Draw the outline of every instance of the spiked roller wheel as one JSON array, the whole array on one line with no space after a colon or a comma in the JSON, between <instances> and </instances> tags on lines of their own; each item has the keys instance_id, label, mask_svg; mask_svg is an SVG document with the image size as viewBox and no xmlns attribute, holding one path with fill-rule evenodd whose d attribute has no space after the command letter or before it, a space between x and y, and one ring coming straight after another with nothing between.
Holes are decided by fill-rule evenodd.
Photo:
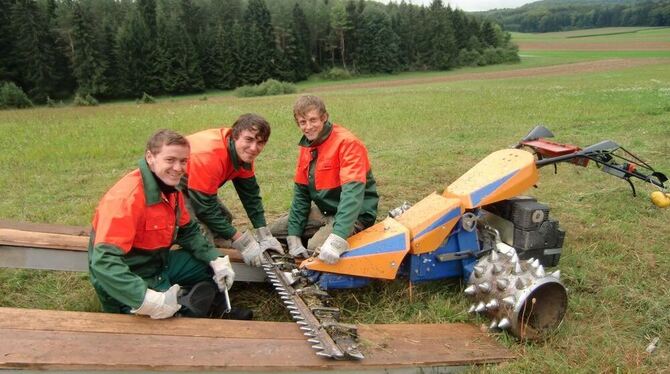
<instances>
[{"instance_id":1,"label":"spiked roller wheel","mask_svg":"<svg viewBox=\"0 0 670 374\"><path fill-rule=\"evenodd\" d=\"M514 248L503 243L497 243L496 248L488 255L480 259L474 268L464 292L473 298L474 302L468 312L477 313L489 316L492 320L489 326L490 331L505 330L522 339L538 340L544 337L561 323L567 308L567 290L560 280L560 270L547 274L538 259L520 260Z\"/></svg>"}]
</instances>

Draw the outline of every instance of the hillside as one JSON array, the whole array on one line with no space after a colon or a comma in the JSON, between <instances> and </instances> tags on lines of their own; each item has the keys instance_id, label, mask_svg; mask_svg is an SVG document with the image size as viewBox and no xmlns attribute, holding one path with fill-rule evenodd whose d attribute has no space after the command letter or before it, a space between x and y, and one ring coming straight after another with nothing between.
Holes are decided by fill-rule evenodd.
<instances>
[{"instance_id":1,"label":"hillside","mask_svg":"<svg viewBox=\"0 0 670 374\"><path fill-rule=\"evenodd\" d=\"M631 0L542 0L513 9L499 9L477 13L485 17L494 20L502 25L507 31L530 32L548 32L605 27L656 26L670 26L670 1L652 0L635 1Z\"/></svg>"}]
</instances>

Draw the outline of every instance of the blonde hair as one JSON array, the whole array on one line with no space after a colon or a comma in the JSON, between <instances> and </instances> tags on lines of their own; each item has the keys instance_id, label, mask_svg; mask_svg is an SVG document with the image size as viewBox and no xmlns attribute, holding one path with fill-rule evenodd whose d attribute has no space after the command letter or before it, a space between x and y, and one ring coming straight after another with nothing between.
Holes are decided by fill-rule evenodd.
<instances>
[{"instance_id":1,"label":"blonde hair","mask_svg":"<svg viewBox=\"0 0 670 374\"><path fill-rule=\"evenodd\" d=\"M310 95L304 95L299 97L295 103L293 109L294 117L297 118L297 116L304 116L308 112L315 109L319 111L319 115L327 114L326 108L325 104L322 99L316 96Z\"/></svg>"}]
</instances>

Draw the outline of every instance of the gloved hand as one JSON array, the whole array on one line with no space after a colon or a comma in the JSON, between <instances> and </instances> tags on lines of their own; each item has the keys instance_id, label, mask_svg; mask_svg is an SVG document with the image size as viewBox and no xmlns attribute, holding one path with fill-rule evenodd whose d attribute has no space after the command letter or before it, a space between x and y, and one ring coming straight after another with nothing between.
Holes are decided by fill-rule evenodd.
<instances>
[{"instance_id":1,"label":"gloved hand","mask_svg":"<svg viewBox=\"0 0 670 374\"><path fill-rule=\"evenodd\" d=\"M321 248L318 258L324 262L328 264L334 264L338 262L341 254L348 250L349 248L347 241L335 234L330 234L327 238Z\"/></svg>"},{"instance_id":2,"label":"gloved hand","mask_svg":"<svg viewBox=\"0 0 670 374\"><path fill-rule=\"evenodd\" d=\"M233 271L228 255L219 257L209 263L214 272L213 280L214 280L218 287L219 291L223 291L232 287L234 280L235 276L235 272Z\"/></svg>"},{"instance_id":3,"label":"gloved hand","mask_svg":"<svg viewBox=\"0 0 670 374\"><path fill-rule=\"evenodd\" d=\"M176 284L163 292L159 292L151 289L147 289L144 298L143 302L139 308L131 310L131 313L150 316L153 319L163 319L172 317L176 312L180 310L181 306L177 301L177 295L180 289L180 285Z\"/></svg>"},{"instance_id":4,"label":"gloved hand","mask_svg":"<svg viewBox=\"0 0 670 374\"><path fill-rule=\"evenodd\" d=\"M301 238L298 236L287 236L286 238L289 251L289 254L294 257L301 257L305 258L309 257L307 249L303 246Z\"/></svg>"},{"instance_id":5,"label":"gloved hand","mask_svg":"<svg viewBox=\"0 0 670 374\"><path fill-rule=\"evenodd\" d=\"M261 256L263 252L259 244L253 236L247 231L236 240L232 242L232 247L240 251L243 257L244 262L248 265L257 267L261 266Z\"/></svg>"},{"instance_id":6,"label":"gloved hand","mask_svg":"<svg viewBox=\"0 0 670 374\"><path fill-rule=\"evenodd\" d=\"M273 236L268 227L259 227L256 231L258 237L259 245L262 251L270 249L278 253L283 255L284 251L281 245L277 239Z\"/></svg>"}]
</instances>

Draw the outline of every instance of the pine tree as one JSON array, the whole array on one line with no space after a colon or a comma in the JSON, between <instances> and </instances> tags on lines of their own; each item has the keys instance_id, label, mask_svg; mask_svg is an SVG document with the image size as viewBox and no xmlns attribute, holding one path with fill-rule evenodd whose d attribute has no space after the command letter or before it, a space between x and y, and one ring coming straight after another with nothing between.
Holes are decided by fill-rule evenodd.
<instances>
[{"instance_id":1,"label":"pine tree","mask_svg":"<svg viewBox=\"0 0 670 374\"><path fill-rule=\"evenodd\" d=\"M13 50L14 41L13 34L10 22L11 20L11 10L15 0L0 0L0 81L14 81L18 77L17 67L14 59Z\"/></svg>"},{"instance_id":2,"label":"pine tree","mask_svg":"<svg viewBox=\"0 0 670 374\"><path fill-rule=\"evenodd\" d=\"M441 0L433 0L429 8L427 15L427 28L428 36L427 40L429 43L428 50L427 63L432 69L443 70L449 69L455 65L455 61L458 51L456 47L456 43L451 21L448 14L451 10L444 8Z\"/></svg>"},{"instance_id":3,"label":"pine tree","mask_svg":"<svg viewBox=\"0 0 670 374\"><path fill-rule=\"evenodd\" d=\"M239 73L241 84L257 84L262 82L271 77L269 73L270 67L267 60L267 51L264 47L264 41L260 31L254 23L249 26L246 24L241 34L240 45L240 58Z\"/></svg>"},{"instance_id":4,"label":"pine tree","mask_svg":"<svg viewBox=\"0 0 670 374\"><path fill-rule=\"evenodd\" d=\"M362 21L361 35L358 54L360 70L368 72L375 73L379 72L390 73L398 69L399 39L392 29L390 20L387 14L376 7L366 7L361 15Z\"/></svg>"},{"instance_id":5,"label":"pine tree","mask_svg":"<svg viewBox=\"0 0 670 374\"><path fill-rule=\"evenodd\" d=\"M33 0L19 0L12 6L11 19L11 27L15 36L14 51L18 75L17 82L35 102L45 102L47 97L53 94L57 80L53 70L54 58L53 44L49 36L47 23L44 15Z\"/></svg>"},{"instance_id":6,"label":"pine tree","mask_svg":"<svg viewBox=\"0 0 670 374\"><path fill-rule=\"evenodd\" d=\"M72 36L68 30L72 27L67 27L64 21L65 15L69 15L73 13L71 8L75 5L71 3L61 3L54 0L48 0L46 3L46 13L45 13L48 30L47 35L48 43L52 45L53 55L53 74L55 82L55 86L52 98L56 97L59 98L70 96L76 88L76 81L71 70L72 52L71 48L72 44ZM61 14L61 18L57 15L58 10Z\"/></svg>"},{"instance_id":7,"label":"pine tree","mask_svg":"<svg viewBox=\"0 0 670 374\"><path fill-rule=\"evenodd\" d=\"M481 36L482 40L487 46L492 47L498 47L498 39L496 31L493 24L487 20L482 23L481 30Z\"/></svg>"},{"instance_id":8,"label":"pine tree","mask_svg":"<svg viewBox=\"0 0 670 374\"><path fill-rule=\"evenodd\" d=\"M81 7L81 3L75 3L73 17L72 42L73 53L72 58L72 69L78 85L77 92L80 96L90 95L94 96L107 93L107 88L104 78L104 74L106 67L106 63L100 50L98 50L100 43L96 38L94 22L91 14Z\"/></svg>"},{"instance_id":9,"label":"pine tree","mask_svg":"<svg viewBox=\"0 0 670 374\"><path fill-rule=\"evenodd\" d=\"M345 9L348 22L351 26L349 29L345 30L344 38L348 41L348 56L346 56L347 63L350 63L354 72L357 70L356 65L356 58L357 60L356 52L358 48L358 35L360 27L360 13L364 9L363 7L359 8L354 0L348 0Z\"/></svg>"},{"instance_id":10,"label":"pine tree","mask_svg":"<svg viewBox=\"0 0 670 374\"><path fill-rule=\"evenodd\" d=\"M156 0L139 0L135 5L136 12L138 12L144 26L138 26L138 31L147 33L143 48L146 68L144 72L143 85L143 90L141 94L145 92L152 94L157 94L161 93L162 85L162 78L160 75L160 69L159 65L160 53L158 49L157 32L157 5ZM144 28L146 31L140 31L140 28ZM167 5L163 4L164 8Z\"/></svg>"},{"instance_id":11,"label":"pine tree","mask_svg":"<svg viewBox=\"0 0 670 374\"><path fill-rule=\"evenodd\" d=\"M217 40L219 28L217 27L212 26L204 28L201 32L198 33L197 43L195 43L197 47L201 73L203 78L204 84L206 88L217 88L217 83L220 78L218 75L220 68L220 58L217 54Z\"/></svg>"},{"instance_id":12,"label":"pine tree","mask_svg":"<svg viewBox=\"0 0 670 374\"><path fill-rule=\"evenodd\" d=\"M331 28L335 36L337 48L339 49L341 62L345 70L347 69L345 56L347 51L346 48L345 36L348 30L352 29L352 25L347 16L347 13L343 3L337 3L331 10L331 16L330 20Z\"/></svg>"},{"instance_id":13,"label":"pine tree","mask_svg":"<svg viewBox=\"0 0 670 374\"><path fill-rule=\"evenodd\" d=\"M241 69L242 59L243 33L241 25L237 22L233 22L232 27L223 29L220 39L222 42L221 48L223 57L222 58L223 69L221 73L222 79L222 88L234 88L243 84L241 77L242 67Z\"/></svg>"},{"instance_id":14,"label":"pine tree","mask_svg":"<svg viewBox=\"0 0 670 374\"><path fill-rule=\"evenodd\" d=\"M307 77L312 72L317 71L316 67L313 62L312 55L312 51L310 46L311 36L311 32L303 10L297 2L292 11L292 31L296 45L296 53L297 59L293 65L296 72L296 77Z\"/></svg>"},{"instance_id":15,"label":"pine tree","mask_svg":"<svg viewBox=\"0 0 670 374\"><path fill-rule=\"evenodd\" d=\"M160 72L161 86L163 91L171 94L199 92L205 88L195 48L184 25L175 14L171 14L168 9L162 8L158 11L157 22L158 67Z\"/></svg>"},{"instance_id":16,"label":"pine tree","mask_svg":"<svg viewBox=\"0 0 670 374\"><path fill-rule=\"evenodd\" d=\"M103 73L103 77L107 90L103 96L106 97L120 97L120 89L118 79L119 74L115 51L115 31L113 26L109 20L105 19L103 22L102 31L102 37L103 41L102 46L101 53L106 64L106 67Z\"/></svg>"},{"instance_id":17,"label":"pine tree","mask_svg":"<svg viewBox=\"0 0 670 374\"><path fill-rule=\"evenodd\" d=\"M398 12L393 23L394 29L399 38L399 47L400 51L399 62L403 68L409 68L417 65L418 59L418 48L417 48L420 32L417 12L415 6L407 3L403 0L399 5Z\"/></svg>"},{"instance_id":18,"label":"pine tree","mask_svg":"<svg viewBox=\"0 0 670 374\"><path fill-rule=\"evenodd\" d=\"M278 51L277 61L275 65L276 75L281 81L288 81L293 82L297 80L294 65L297 59L296 54L296 43L294 35L291 28L277 27L276 31Z\"/></svg>"},{"instance_id":19,"label":"pine tree","mask_svg":"<svg viewBox=\"0 0 670 374\"><path fill-rule=\"evenodd\" d=\"M248 83L258 83L277 75L275 65L277 62L277 50L275 42L275 37L271 21L271 16L264 0L250 0L244 15L245 34L244 39L249 42L258 44L250 46L245 46L245 53L252 50L255 55L245 55L241 56L244 62L245 76ZM254 68L258 70L255 72L249 71Z\"/></svg>"},{"instance_id":20,"label":"pine tree","mask_svg":"<svg viewBox=\"0 0 670 374\"><path fill-rule=\"evenodd\" d=\"M117 34L116 43L116 60L119 61L118 72L119 91L123 96L140 97L144 92L153 91L148 89L155 86L149 84L151 68L149 59L151 54L151 48L146 41L150 39L150 31L137 9L132 8Z\"/></svg>"},{"instance_id":21,"label":"pine tree","mask_svg":"<svg viewBox=\"0 0 670 374\"><path fill-rule=\"evenodd\" d=\"M142 19L145 25L148 29L148 32L152 40L156 37L157 29L156 4L156 0L137 0L137 8Z\"/></svg>"}]
</instances>

